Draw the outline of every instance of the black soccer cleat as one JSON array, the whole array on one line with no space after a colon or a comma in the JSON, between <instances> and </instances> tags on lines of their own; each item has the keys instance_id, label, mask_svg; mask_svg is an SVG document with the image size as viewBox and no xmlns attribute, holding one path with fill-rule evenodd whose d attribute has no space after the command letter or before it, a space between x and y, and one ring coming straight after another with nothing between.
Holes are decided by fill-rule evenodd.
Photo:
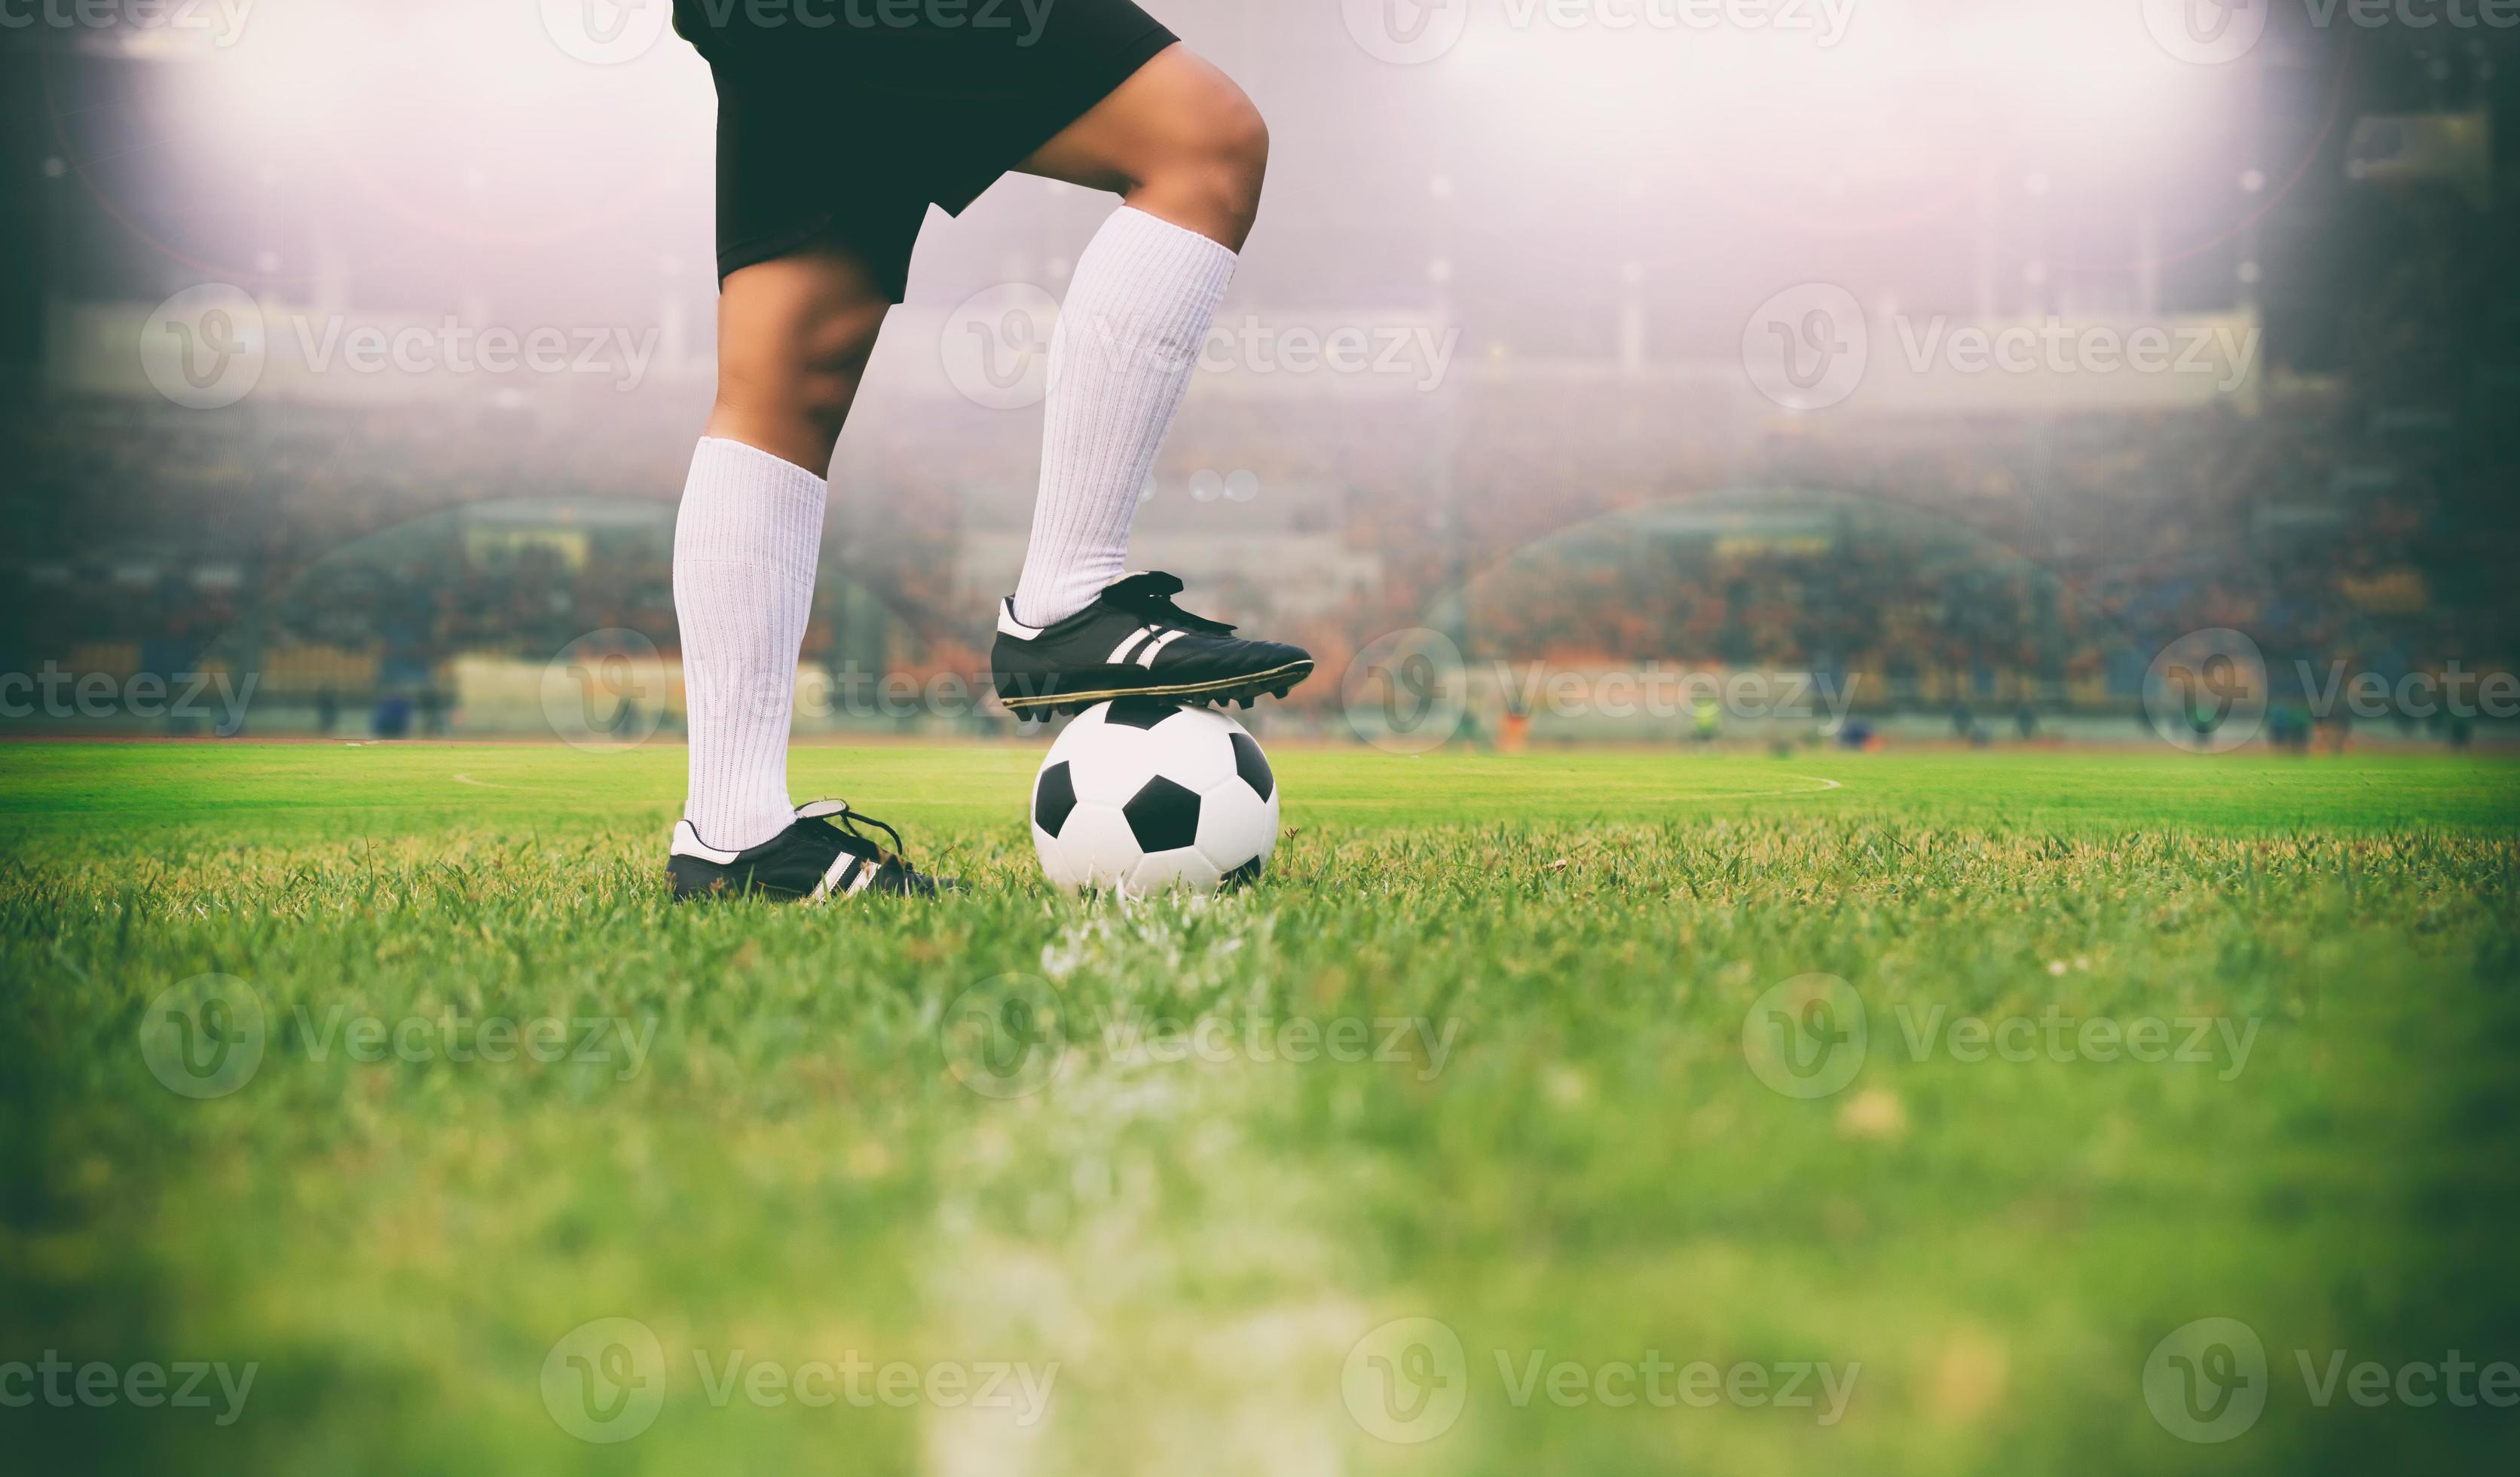
<instances>
[{"instance_id":1,"label":"black soccer cleat","mask_svg":"<svg viewBox=\"0 0 2520 1477\"><path fill-rule=\"evenodd\" d=\"M756 895L773 900L813 903L869 892L926 897L958 886L921 873L899 855L900 835L890 826L850 810L843 800L820 800L798 808L792 825L769 840L740 853L707 846L687 819L675 826L667 872L677 901L712 896ZM875 827L892 839L889 852L856 830L857 821Z\"/></svg>"},{"instance_id":2,"label":"black soccer cleat","mask_svg":"<svg viewBox=\"0 0 2520 1477\"><path fill-rule=\"evenodd\" d=\"M1188 703L1221 703L1238 699L1244 707L1264 693L1282 696L1314 669L1310 654L1294 646L1234 638L1234 626L1187 613L1170 600L1184 585L1169 573L1133 573L1107 587L1083 610L1044 628L1027 627L1015 618L1011 598L1002 604L992 656L995 690L1006 706L1020 718L1078 711L1101 701L1131 695L1161 696Z\"/></svg>"}]
</instances>

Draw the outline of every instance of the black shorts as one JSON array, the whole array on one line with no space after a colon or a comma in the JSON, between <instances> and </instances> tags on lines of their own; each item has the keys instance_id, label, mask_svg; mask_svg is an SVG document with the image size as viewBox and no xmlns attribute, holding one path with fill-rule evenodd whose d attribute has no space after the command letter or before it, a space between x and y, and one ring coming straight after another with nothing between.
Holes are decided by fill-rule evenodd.
<instances>
[{"instance_id":1,"label":"black shorts","mask_svg":"<svg viewBox=\"0 0 2520 1477\"><path fill-rule=\"evenodd\" d=\"M834 246L864 259L880 291L900 301L915 240L930 201L957 214L994 181L1103 98L1177 38L1128 0L677 0L675 25L711 63L719 98L717 239L719 276L810 246Z\"/></svg>"}]
</instances>

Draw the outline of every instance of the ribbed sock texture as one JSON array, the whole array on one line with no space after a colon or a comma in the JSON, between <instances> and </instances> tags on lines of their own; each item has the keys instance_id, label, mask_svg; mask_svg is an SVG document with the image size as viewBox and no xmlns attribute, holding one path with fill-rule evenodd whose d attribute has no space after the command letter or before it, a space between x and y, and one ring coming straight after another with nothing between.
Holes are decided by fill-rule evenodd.
<instances>
[{"instance_id":1,"label":"ribbed sock texture","mask_svg":"<svg viewBox=\"0 0 2520 1477\"><path fill-rule=\"evenodd\" d=\"M1013 600L1017 620L1044 626L1084 608L1101 590L1124 574L1129 529L1143 488L1186 389L1237 260L1236 253L1205 237L1124 205L1098 231L1077 264L1051 344L1040 487L1024 567Z\"/></svg>"},{"instance_id":2,"label":"ribbed sock texture","mask_svg":"<svg viewBox=\"0 0 2520 1477\"><path fill-rule=\"evenodd\" d=\"M794 820L787 784L787 756L798 657L810 610L827 497L824 478L765 451L736 441L703 437L697 448L678 515L673 551L673 591L680 627L689 735L689 796L684 813L702 841L716 848L742 850L770 839Z\"/></svg>"}]
</instances>

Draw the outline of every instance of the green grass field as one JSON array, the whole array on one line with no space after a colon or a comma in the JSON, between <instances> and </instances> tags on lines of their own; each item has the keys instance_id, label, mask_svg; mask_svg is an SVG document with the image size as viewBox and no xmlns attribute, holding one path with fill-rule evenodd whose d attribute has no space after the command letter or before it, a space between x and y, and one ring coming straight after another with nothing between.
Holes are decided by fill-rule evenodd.
<instances>
[{"instance_id":1,"label":"green grass field","mask_svg":"<svg viewBox=\"0 0 2520 1477\"><path fill-rule=\"evenodd\" d=\"M2206 760L2168 754L1276 754L1288 827L1265 882L1240 896L1120 907L1057 895L1038 881L1021 809L1038 747L799 749L795 793L839 795L908 830L920 862L973 882L966 898L816 912L667 905L659 871L684 755L549 746L0 746L0 1363L2 1437L25 1470L1103 1473L2253 1472L2485 1470L2520 1449L2520 1410L2472 1399L2357 1403L2352 1366L2520 1361L2520 766L2435 756ZM226 1365L202 1405L137 1404L148 1363ZM65 1406L43 1395L45 1353L107 1370ZM2245 1323L2263 1358L2225 1331L2162 1341L2212 1317Z\"/></svg>"}]
</instances>

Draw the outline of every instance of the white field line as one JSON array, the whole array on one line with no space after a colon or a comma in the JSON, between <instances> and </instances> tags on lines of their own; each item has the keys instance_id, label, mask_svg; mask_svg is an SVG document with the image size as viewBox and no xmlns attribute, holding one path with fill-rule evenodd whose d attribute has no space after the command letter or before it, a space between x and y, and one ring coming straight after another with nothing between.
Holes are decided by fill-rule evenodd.
<instances>
[{"instance_id":1,"label":"white field line","mask_svg":"<svg viewBox=\"0 0 2520 1477\"><path fill-rule=\"evenodd\" d=\"M1140 1443L1149 1470L1196 1470L1214 1477L1304 1477L1338 1471L1357 1436L1320 1401L1349 1345L1373 1320L1345 1290L1354 1273L1317 1224L1328 1194L1304 1166L1238 1154L1255 1121L1266 1121L1289 1068L1248 1061L1155 1063L1113 1049L1104 1022L1077 1019L1070 1053L1054 1082L1018 1102L1003 1103L946 1151L953 1191L940 1202L923 1271L938 1332L954 1347L1027 1349L1035 1362L1060 1361L1060 1381L1045 1417L1026 1428L1008 1410L925 1409L920 1440L922 1477L1039 1477L1102 1469L1094 1456L1124 1431ZM1268 919L1247 916L1230 936L1188 947L1172 917L1113 911L1076 921L1043 951L1042 973L1060 981L1082 974L1138 982L1107 1003L1117 1015L1149 1017L1173 1007L1185 977L1231 1014L1241 992L1228 990L1247 951L1267 948ZM1023 1238L990 1227L981 1207L1015 1200L1047 1162L1066 1164L1073 1199L1063 1231ZM1196 1133L1212 1147L1183 1164L1203 1181L1194 1223L1167 1213L1152 1156L1137 1141L1151 1126L1166 1140ZM1181 1311L1184 1287L1221 1270L1275 1286L1235 1305ZM1157 1416L1136 1420L1105 1387L1116 1375L1162 1382Z\"/></svg>"}]
</instances>

